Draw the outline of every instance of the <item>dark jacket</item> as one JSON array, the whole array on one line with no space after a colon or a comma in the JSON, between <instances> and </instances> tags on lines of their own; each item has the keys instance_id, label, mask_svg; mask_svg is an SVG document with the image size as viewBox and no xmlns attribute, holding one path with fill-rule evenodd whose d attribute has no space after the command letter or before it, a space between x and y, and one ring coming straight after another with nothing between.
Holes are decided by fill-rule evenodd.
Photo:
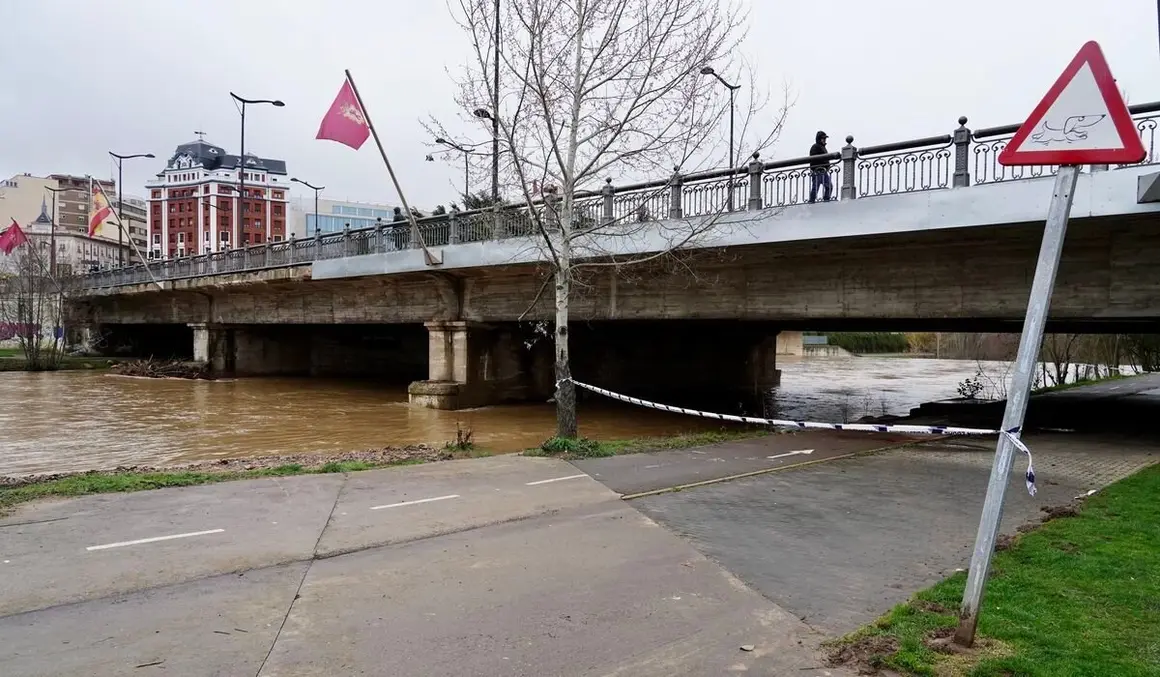
<instances>
[{"instance_id":1,"label":"dark jacket","mask_svg":"<svg viewBox=\"0 0 1160 677\"><path fill-rule=\"evenodd\" d=\"M810 147L809 155L811 156L810 165L811 170L816 171L826 171L831 163L826 159L812 156L826 155L830 154L823 142L817 142Z\"/></svg>"}]
</instances>

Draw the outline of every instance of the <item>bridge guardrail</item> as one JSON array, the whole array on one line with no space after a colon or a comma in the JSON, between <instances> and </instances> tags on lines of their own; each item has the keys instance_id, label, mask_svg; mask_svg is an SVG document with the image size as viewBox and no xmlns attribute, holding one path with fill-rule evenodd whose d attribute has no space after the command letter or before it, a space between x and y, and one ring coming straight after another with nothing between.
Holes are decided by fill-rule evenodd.
<instances>
[{"instance_id":1,"label":"bridge guardrail","mask_svg":"<svg viewBox=\"0 0 1160 677\"><path fill-rule=\"evenodd\" d=\"M670 218L698 217L725 212L787 207L807 203L811 179L811 160L826 160L836 201L895 194L957 188L1052 175L1058 167L1006 167L998 163L998 156L1017 131L1019 124L971 130L966 117L959 117L959 125L951 134L858 148L850 135L838 153L763 162L756 152L745 166L682 175L678 168L666 179L615 187L609 178L599 191L576 192L574 210L577 220L590 223L639 222ZM93 273L79 278L81 288L91 289L197 277L302 265L315 261L419 247L419 240L406 221L364 228L249 246L244 248L152 262ZM551 197L528 205L455 212L417 219L418 233L429 247L532 235L537 229L528 209L551 216ZM1142 164L1160 163L1155 141L1160 121L1160 101L1129 107L1148 154Z\"/></svg>"}]
</instances>

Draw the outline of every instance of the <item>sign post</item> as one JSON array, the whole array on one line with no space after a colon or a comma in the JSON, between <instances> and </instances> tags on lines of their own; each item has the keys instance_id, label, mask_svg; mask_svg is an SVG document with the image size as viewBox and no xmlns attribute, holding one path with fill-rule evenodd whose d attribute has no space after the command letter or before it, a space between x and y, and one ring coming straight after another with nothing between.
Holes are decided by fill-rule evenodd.
<instances>
[{"instance_id":1,"label":"sign post","mask_svg":"<svg viewBox=\"0 0 1160 677\"><path fill-rule=\"evenodd\" d=\"M1146 152L1097 42L1086 43L998 157L1002 165L1060 165L1048 211L1001 429L1016 436L1021 432L1033 380L1080 169L1085 164L1132 163L1143 160ZM960 611L960 621L953 640L964 647L973 645L981 602L1001 521L1005 496L1016 445L1009 435L999 436ZM1026 480L1029 492L1034 493L1034 473L1029 463Z\"/></svg>"}]
</instances>

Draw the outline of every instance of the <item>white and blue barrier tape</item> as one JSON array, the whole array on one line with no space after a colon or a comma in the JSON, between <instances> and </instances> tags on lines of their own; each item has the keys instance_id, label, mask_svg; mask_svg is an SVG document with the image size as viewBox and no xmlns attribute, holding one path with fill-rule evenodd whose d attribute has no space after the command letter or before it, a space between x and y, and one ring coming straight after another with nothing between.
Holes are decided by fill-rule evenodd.
<instances>
[{"instance_id":1,"label":"white and blue barrier tape","mask_svg":"<svg viewBox=\"0 0 1160 677\"><path fill-rule=\"evenodd\" d=\"M1025 477L1027 492L1034 497L1036 493L1035 476L1030 449L1020 440L1020 429L1003 430L944 426L861 424L845 424L771 419L714 413L657 403L617 393L585 383L570 379L575 386L623 402L668 412L719 420L756 425L801 429L808 429L937 435L983 436L1001 435L1007 438L1016 448L1027 456L1027 466Z\"/></svg>"}]
</instances>

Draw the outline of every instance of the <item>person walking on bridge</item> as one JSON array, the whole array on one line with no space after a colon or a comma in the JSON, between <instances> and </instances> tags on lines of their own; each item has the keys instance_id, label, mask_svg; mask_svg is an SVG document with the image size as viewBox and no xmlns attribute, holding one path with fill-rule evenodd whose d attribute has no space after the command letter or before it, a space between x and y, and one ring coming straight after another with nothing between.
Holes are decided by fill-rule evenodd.
<instances>
[{"instance_id":1,"label":"person walking on bridge","mask_svg":"<svg viewBox=\"0 0 1160 677\"><path fill-rule=\"evenodd\" d=\"M811 147L809 152L810 158L810 182L809 203L815 203L819 187L823 187L823 201L830 201L832 194L832 182L829 173L830 160L820 156L828 155L826 144L828 137L824 131L818 131L815 138L815 142Z\"/></svg>"}]
</instances>

